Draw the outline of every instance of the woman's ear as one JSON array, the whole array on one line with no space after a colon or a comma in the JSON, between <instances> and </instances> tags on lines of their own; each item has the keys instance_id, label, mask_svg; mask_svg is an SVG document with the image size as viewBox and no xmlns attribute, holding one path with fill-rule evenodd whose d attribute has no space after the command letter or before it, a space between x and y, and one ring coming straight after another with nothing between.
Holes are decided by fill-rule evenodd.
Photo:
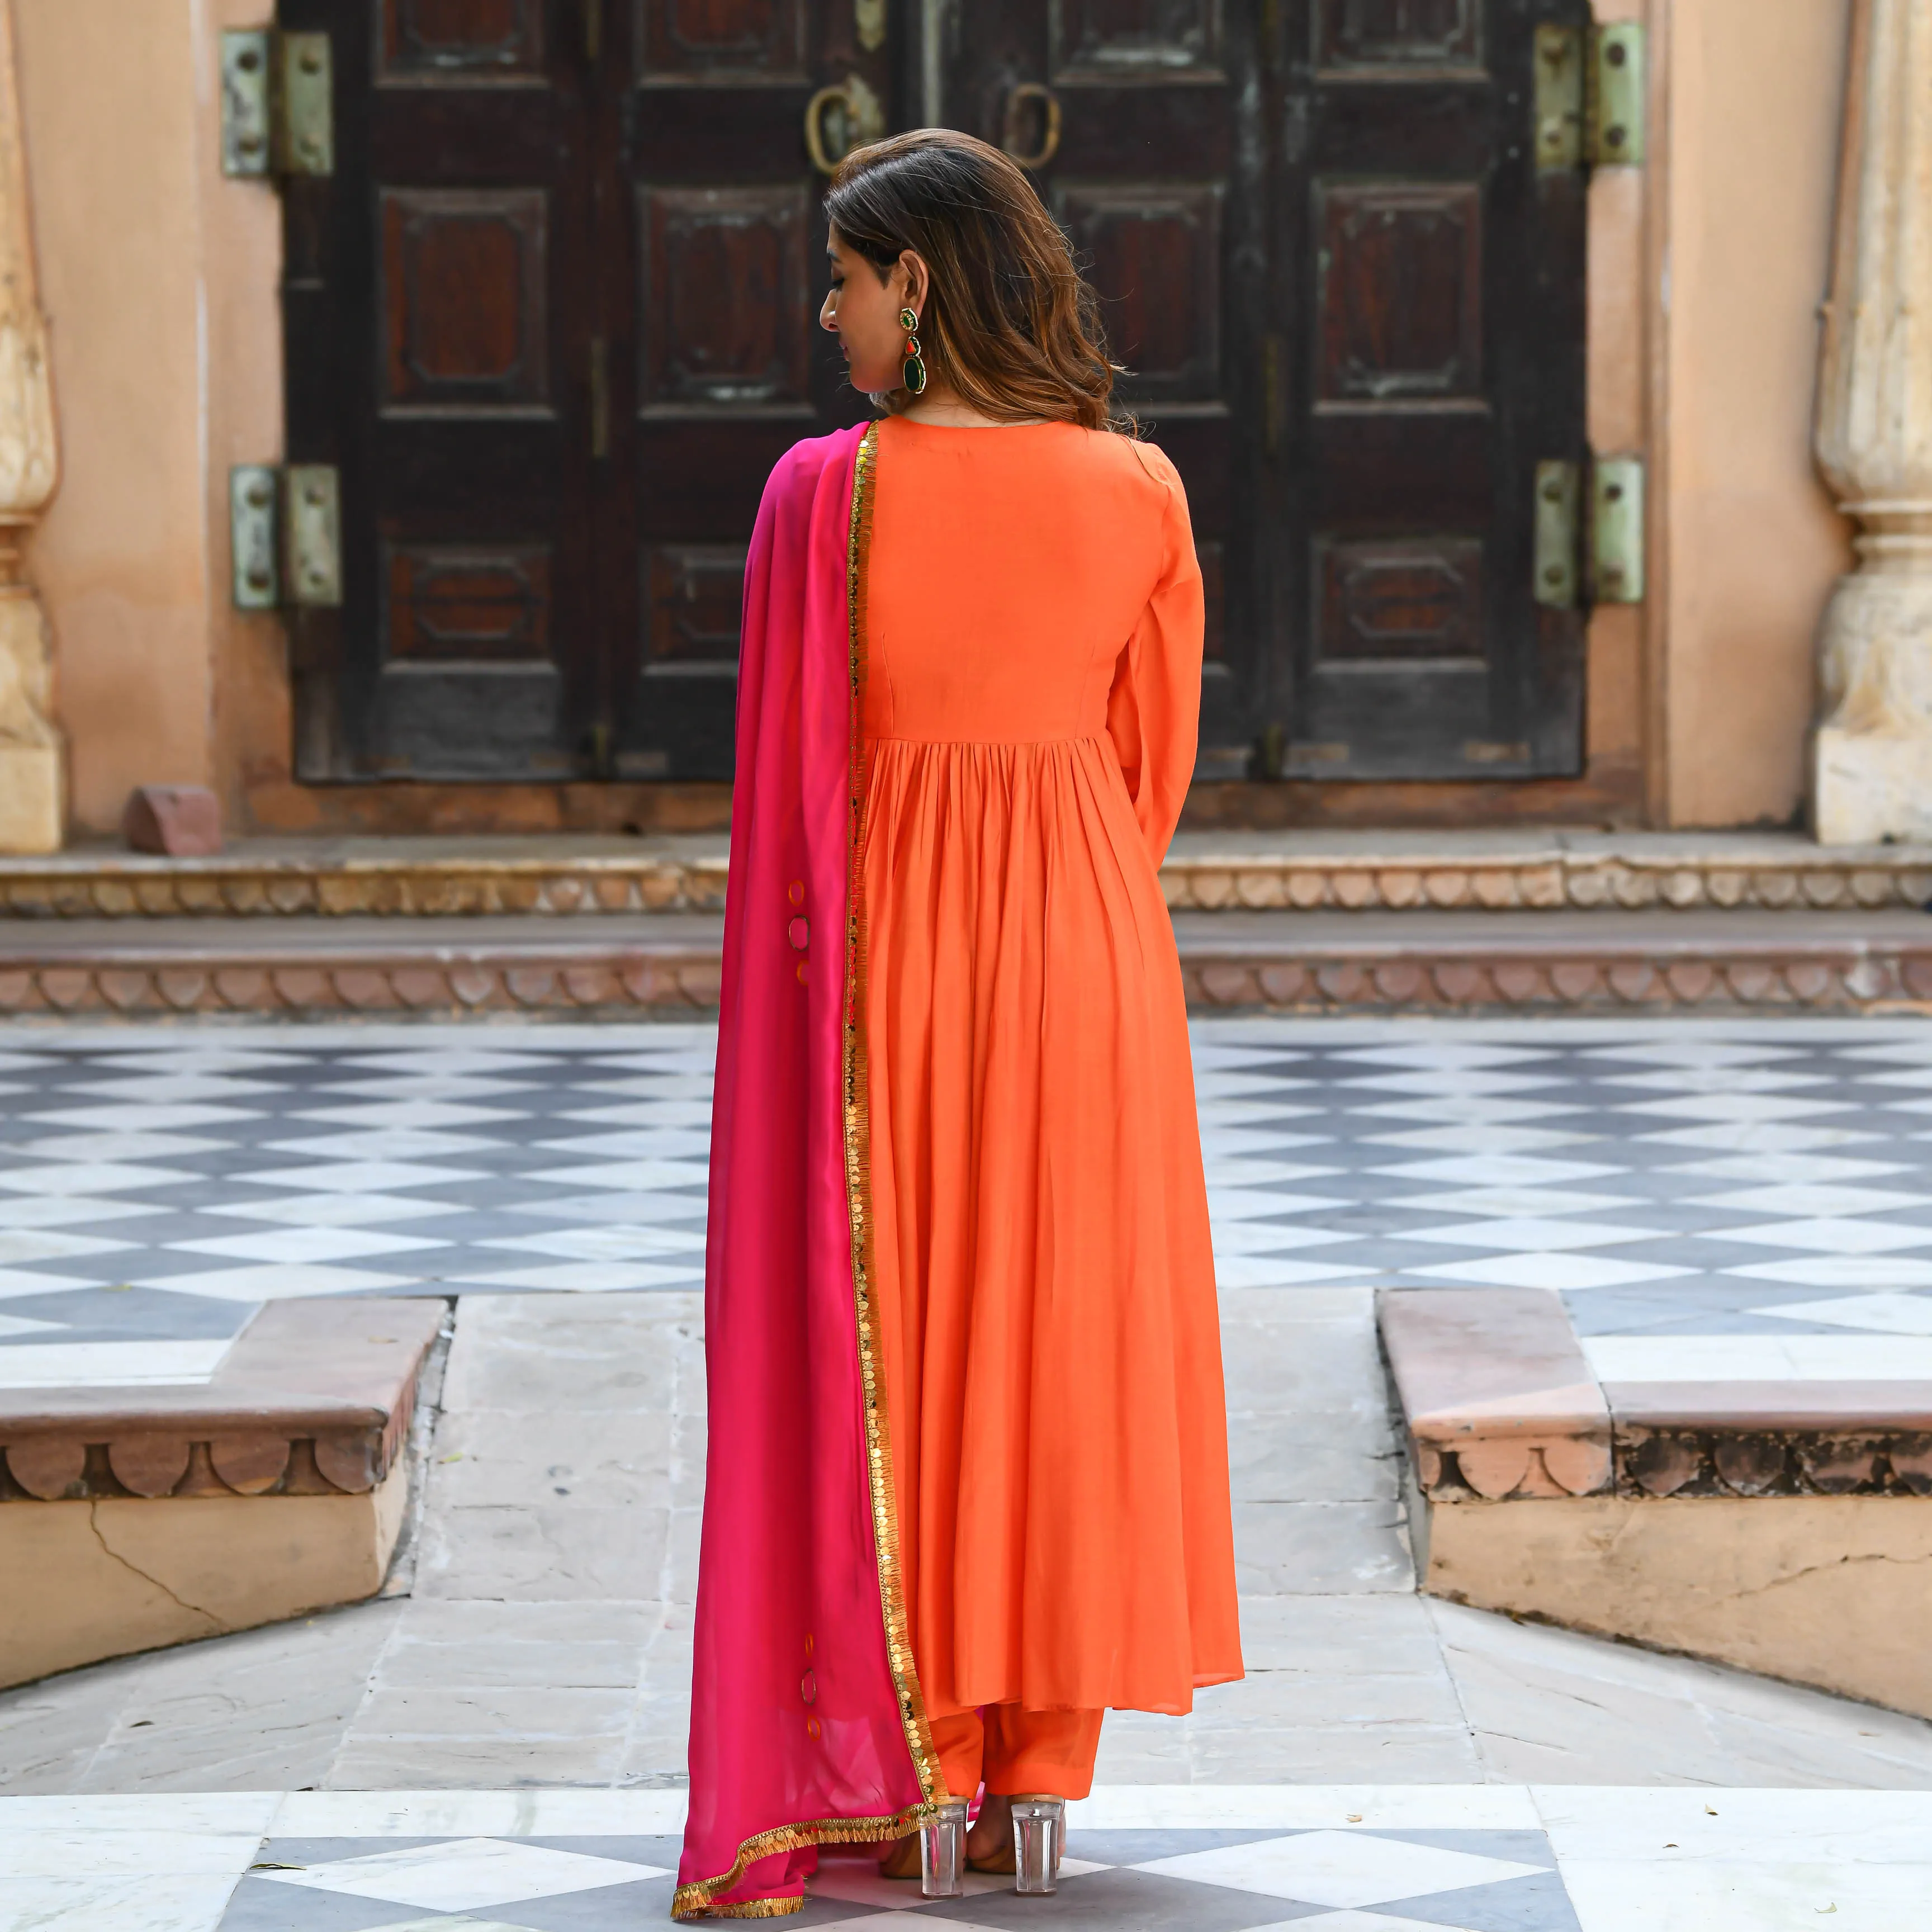
<instances>
[{"instance_id":1,"label":"woman's ear","mask_svg":"<svg viewBox=\"0 0 1932 1932\"><path fill-rule=\"evenodd\" d=\"M917 314L922 314L930 287L930 275L926 263L916 251L908 248L901 253L895 272L895 282L902 275L904 278L903 287L897 292L902 305L912 308Z\"/></svg>"}]
</instances>

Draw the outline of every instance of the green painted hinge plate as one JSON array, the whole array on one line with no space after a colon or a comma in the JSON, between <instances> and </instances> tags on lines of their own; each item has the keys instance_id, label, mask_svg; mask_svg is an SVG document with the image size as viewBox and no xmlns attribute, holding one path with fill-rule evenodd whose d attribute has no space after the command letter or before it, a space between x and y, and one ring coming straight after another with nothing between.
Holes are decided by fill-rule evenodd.
<instances>
[{"instance_id":1,"label":"green painted hinge plate","mask_svg":"<svg viewBox=\"0 0 1932 1932\"><path fill-rule=\"evenodd\" d=\"M333 467L299 464L280 469L268 466L240 466L230 472L232 596L236 608L250 610L336 608L344 601L339 475Z\"/></svg>"},{"instance_id":2,"label":"green painted hinge plate","mask_svg":"<svg viewBox=\"0 0 1932 1932\"><path fill-rule=\"evenodd\" d=\"M332 45L327 34L284 32L272 28L224 32L221 38L223 172L236 178L331 176L334 166Z\"/></svg>"},{"instance_id":3,"label":"green painted hinge plate","mask_svg":"<svg viewBox=\"0 0 1932 1932\"><path fill-rule=\"evenodd\" d=\"M1592 564L1594 600L1600 603L1641 604L1646 596L1646 475L1642 458L1598 458L1592 472Z\"/></svg>"},{"instance_id":4,"label":"green painted hinge plate","mask_svg":"<svg viewBox=\"0 0 1932 1932\"><path fill-rule=\"evenodd\" d=\"M1625 22L1606 25L1592 30L1589 80L1588 158L1594 166L1641 166L1646 162L1647 123L1647 73L1646 32L1640 23Z\"/></svg>"}]
</instances>

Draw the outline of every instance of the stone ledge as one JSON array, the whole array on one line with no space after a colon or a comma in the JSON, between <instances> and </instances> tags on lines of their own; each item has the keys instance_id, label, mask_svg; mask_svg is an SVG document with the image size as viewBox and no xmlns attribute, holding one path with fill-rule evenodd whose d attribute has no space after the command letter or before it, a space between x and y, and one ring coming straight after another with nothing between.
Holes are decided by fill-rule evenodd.
<instances>
[{"instance_id":1,"label":"stone ledge","mask_svg":"<svg viewBox=\"0 0 1932 1932\"><path fill-rule=\"evenodd\" d=\"M441 1326L446 1304L437 1300L271 1301L251 1320L208 1383L0 1390L0 1503L30 1504L104 1498L160 1499L368 1494L384 1482L406 1442L420 1367Z\"/></svg>"},{"instance_id":2,"label":"stone ledge","mask_svg":"<svg viewBox=\"0 0 1932 1932\"><path fill-rule=\"evenodd\" d=\"M1300 1013L1908 1012L1932 1010L1932 920L1917 913L1816 914L1801 922L1708 914L1312 914L1180 913L1174 919L1188 1004L1198 1012L1252 1010ZM570 919L280 920L0 922L0 1017L244 1015L253 1017L580 1016L688 1019L716 1010L722 921L700 914L657 914L592 922Z\"/></svg>"},{"instance_id":3,"label":"stone ledge","mask_svg":"<svg viewBox=\"0 0 1932 1932\"><path fill-rule=\"evenodd\" d=\"M1409 1436L1415 1485L1427 1502L1503 1501L1612 1493L1630 1496L1932 1496L1932 1384L1908 1382L1597 1384L1555 1292L1534 1289L1382 1290L1377 1298L1381 1334Z\"/></svg>"},{"instance_id":4,"label":"stone ledge","mask_svg":"<svg viewBox=\"0 0 1932 1932\"><path fill-rule=\"evenodd\" d=\"M1425 1494L1561 1496L1593 1493L1610 1487L1612 1467L1610 1412L1558 1299L1540 1291L1438 1290L1384 1292L1378 1299L1382 1338L1411 1435L1417 1478Z\"/></svg>"},{"instance_id":5,"label":"stone ledge","mask_svg":"<svg viewBox=\"0 0 1932 1932\"><path fill-rule=\"evenodd\" d=\"M1733 911L1785 913L1922 908L1932 896L1932 848L1881 845L1826 849L1797 836L1545 834L1531 837L1478 832L1465 834L1181 835L1162 874L1168 902L1174 910L1292 910L1303 911Z\"/></svg>"},{"instance_id":6,"label":"stone ledge","mask_svg":"<svg viewBox=\"0 0 1932 1932\"><path fill-rule=\"evenodd\" d=\"M1597 1012L1923 1010L1932 1006L1932 918L1895 910L1747 920L1738 914L1388 914L1176 913L1174 918L1190 1005L1202 1011Z\"/></svg>"},{"instance_id":7,"label":"stone ledge","mask_svg":"<svg viewBox=\"0 0 1932 1932\"><path fill-rule=\"evenodd\" d=\"M1932 1718L1932 1654L1923 1641L1926 1592L1932 1586L1932 1383L1598 1383L1553 1290L1381 1290L1377 1318L1408 1448L1408 1516L1423 1588L1455 1600L1683 1652Z\"/></svg>"},{"instance_id":8,"label":"stone ledge","mask_svg":"<svg viewBox=\"0 0 1932 1932\"><path fill-rule=\"evenodd\" d=\"M112 921L7 925L0 936L0 1016L223 1015L301 1018L361 1013L386 1016L616 1013L686 1018L716 1009L723 925L716 917L672 914L596 922L511 918L452 924L442 920L157 920L134 926Z\"/></svg>"},{"instance_id":9,"label":"stone ledge","mask_svg":"<svg viewBox=\"0 0 1932 1932\"><path fill-rule=\"evenodd\" d=\"M1177 910L1602 912L1642 910L1796 913L1922 908L1932 896L1932 847L1885 845L1826 848L1797 835L1472 832L1181 832L1161 873L1166 901ZM727 841L714 834L640 838L547 837L245 841L218 857L170 860L104 848L0 861L0 920L565 916L722 911L728 868Z\"/></svg>"}]
</instances>

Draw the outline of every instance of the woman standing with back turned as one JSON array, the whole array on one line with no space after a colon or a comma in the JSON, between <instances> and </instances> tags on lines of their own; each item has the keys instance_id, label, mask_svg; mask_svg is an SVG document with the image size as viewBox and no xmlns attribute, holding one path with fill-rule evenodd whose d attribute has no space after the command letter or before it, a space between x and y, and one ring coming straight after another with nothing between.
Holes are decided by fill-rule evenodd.
<instances>
[{"instance_id":1,"label":"woman standing with back turned","mask_svg":"<svg viewBox=\"0 0 1932 1932\"><path fill-rule=\"evenodd\" d=\"M1192 769L1202 645L1202 592L1181 485L1167 458L1110 422L1111 368L1064 238L1011 160L963 134L927 130L856 151L830 188L832 286L821 316L884 420L796 446L768 484L748 566L707 1259L710 1438L680 1916L773 1916L797 1909L820 1844L888 1840L883 1869L950 1896L963 1861L1052 1889L1064 1801L1088 1793L1106 1708L1185 1713L1196 1688L1240 1676L1214 1273L1180 970L1157 875Z\"/></svg>"}]
</instances>

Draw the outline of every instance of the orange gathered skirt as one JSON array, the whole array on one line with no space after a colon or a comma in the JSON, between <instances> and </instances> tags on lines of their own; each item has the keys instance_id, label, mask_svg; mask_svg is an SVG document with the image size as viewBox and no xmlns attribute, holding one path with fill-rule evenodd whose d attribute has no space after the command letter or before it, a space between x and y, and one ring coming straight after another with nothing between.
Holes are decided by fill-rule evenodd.
<instances>
[{"instance_id":1,"label":"orange gathered skirt","mask_svg":"<svg viewBox=\"0 0 1932 1932\"><path fill-rule=\"evenodd\" d=\"M952 430L891 419L881 426L865 598L866 792L861 854L874 1257L901 1550L915 1660L928 1708L936 1720L985 1706L1184 1712L1196 1687L1241 1675L1214 1269L1180 968L1157 875L1193 764L1202 655L1202 588L1178 479L1157 449L1066 424Z\"/></svg>"}]
</instances>

